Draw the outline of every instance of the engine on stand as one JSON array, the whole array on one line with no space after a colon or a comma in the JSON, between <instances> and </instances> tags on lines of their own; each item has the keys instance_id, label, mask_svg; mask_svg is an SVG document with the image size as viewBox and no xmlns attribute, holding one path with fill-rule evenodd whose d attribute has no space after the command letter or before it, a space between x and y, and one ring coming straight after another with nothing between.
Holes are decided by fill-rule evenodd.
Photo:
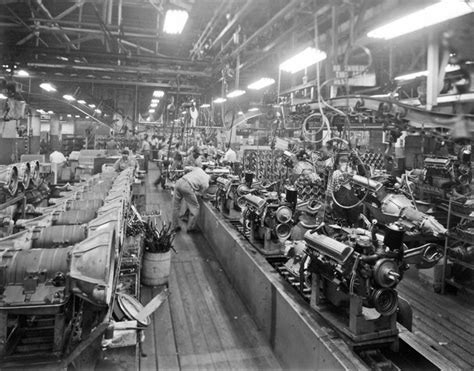
<instances>
[{"instance_id":1,"label":"engine on stand","mask_svg":"<svg viewBox=\"0 0 474 371\"><path fill-rule=\"evenodd\" d=\"M217 190L215 197L215 205L221 212L224 216L228 217L232 217L231 214L233 210L235 210L234 204L238 203L237 202L237 198L236 191L241 183L239 177L235 175L230 175L226 177L221 176L216 179Z\"/></svg>"},{"instance_id":2,"label":"engine on stand","mask_svg":"<svg viewBox=\"0 0 474 371\"><path fill-rule=\"evenodd\" d=\"M471 157L471 152L470 148L463 148L458 156L440 157L426 157L424 160L424 168L421 170L413 170L412 175L415 179L416 188L420 197L430 200L446 200L454 189L458 194L463 194L467 192L467 186L472 182ZM466 191L462 190L466 187Z\"/></svg>"},{"instance_id":3,"label":"engine on stand","mask_svg":"<svg viewBox=\"0 0 474 371\"><path fill-rule=\"evenodd\" d=\"M403 243L404 231L398 224L392 224L386 227L384 237L375 232L375 228L371 231L360 229L333 229L323 225L315 231L308 231L304 237L306 246L304 250L305 259L301 259L302 269L298 269L302 274L301 279L311 285L311 306L330 322L346 336L354 347L366 347L390 345L396 348L398 331L396 324L397 319L409 329L411 325L411 311L407 303L398 297L396 289L409 265L413 264L421 269L433 267L443 256L443 248L435 244L428 244L409 249Z\"/></svg>"},{"instance_id":4,"label":"engine on stand","mask_svg":"<svg viewBox=\"0 0 474 371\"><path fill-rule=\"evenodd\" d=\"M250 240L258 250L259 249L263 255L281 255L283 251L283 243L290 238L293 225L293 218L295 203L289 195L285 201L281 201L275 192L268 192L259 196L252 194L243 195L238 201L242 206L242 215L244 227L248 229Z\"/></svg>"}]
</instances>

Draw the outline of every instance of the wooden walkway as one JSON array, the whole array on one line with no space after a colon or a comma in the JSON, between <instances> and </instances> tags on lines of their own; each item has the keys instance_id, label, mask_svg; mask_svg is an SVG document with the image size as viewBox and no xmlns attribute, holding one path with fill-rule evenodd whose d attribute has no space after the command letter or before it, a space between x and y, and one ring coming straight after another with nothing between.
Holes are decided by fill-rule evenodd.
<instances>
[{"instance_id":1,"label":"wooden walkway","mask_svg":"<svg viewBox=\"0 0 474 371\"><path fill-rule=\"evenodd\" d=\"M411 269L406 275L398 287L399 294L409 302L413 310L413 332L423 339L431 347L464 370L474 370L474 298L466 293L459 293L457 296L449 292L444 295L435 293L432 286L422 282L416 276L416 269Z\"/></svg>"},{"instance_id":2,"label":"wooden walkway","mask_svg":"<svg viewBox=\"0 0 474 371\"><path fill-rule=\"evenodd\" d=\"M176 247L178 254L173 255L169 285L170 295L169 300L154 313L152 323L145 332L146 338L141 350L148 356L140 358L140 370L195 369L217 370L226 369L281 369L280 365L273 354L267 341L263 338L239 297L233 289L202 234L189 235L181 230L176 239ZM152 183L155 178L155 171L151 171L147 183L147 211L160 209L164 218L171 219L171 193L156 190ZM154 288L142 287L142 301L144 305L164 288L158 287Z\"/></svg>"}]
</instances>

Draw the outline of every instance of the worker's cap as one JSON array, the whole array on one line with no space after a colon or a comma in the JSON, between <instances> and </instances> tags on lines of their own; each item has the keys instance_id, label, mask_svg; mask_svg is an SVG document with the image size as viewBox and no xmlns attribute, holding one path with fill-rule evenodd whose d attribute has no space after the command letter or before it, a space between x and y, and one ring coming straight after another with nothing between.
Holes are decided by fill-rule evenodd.
<instances>
[{"instance_id":1,"label":"worker's cap","mask_svg":"<svg viewBox=\"0 0 474 371\"><path fill-rule=\"evenodd\" d=\"M122 151L123 156L124 155L129 155L129 150L125 149Z\"/></svg>"}]
</instances>

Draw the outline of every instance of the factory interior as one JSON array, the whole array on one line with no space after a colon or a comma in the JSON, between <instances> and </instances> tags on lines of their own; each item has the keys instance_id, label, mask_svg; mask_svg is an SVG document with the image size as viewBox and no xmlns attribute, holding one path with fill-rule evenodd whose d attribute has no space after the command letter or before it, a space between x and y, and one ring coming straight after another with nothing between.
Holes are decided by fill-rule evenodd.
<instances>
[{"instance_id":1,"label":"factory interior","mask_svg":"<svg viewBox=\"0 0 474 371\"><path fill-rule=\"evenodd\" d=\"M0 370L449 370L474 370L474 211L472 145L474 133L474 0L0 0Z\"/></svg>"}]
</instances>

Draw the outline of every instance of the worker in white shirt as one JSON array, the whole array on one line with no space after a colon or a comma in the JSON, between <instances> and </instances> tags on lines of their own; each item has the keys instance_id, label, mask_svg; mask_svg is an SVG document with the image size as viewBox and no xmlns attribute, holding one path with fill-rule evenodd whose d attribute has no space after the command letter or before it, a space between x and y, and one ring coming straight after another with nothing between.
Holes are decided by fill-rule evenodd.
<instances>
[{"instance_id":1,"label":"worker in white shirt","mask_svg":"<svg viewBox=\"0 0 474 371\"><path fill-rule=\"evenodd\" d=\"M203 196L209 187L209 175L202 170L202 161L199 157L196 161L196 166L191 171L180 178L175 184L173 200L173 208L172 221L175 231L181 230L181 228L178 221L181 209L181 203L183 198L189 210L189 219L187 225L187 232L191 233L196 231L196 223L199 213L200 207L197 195Z\"/></svg>"},{"instance_id":2,"label":"worker in white shirt","mask_svg":"<svg viewBox=\"0 0 474 371\"><path fill-rule=\"evenodd\" d=\"M232 148L230 144L227 144L226 148L227 150L222 160L223 164L227 165L227 164L232 166L236 161L237 163L237 155L235 151Z\"/></svg>"},{"instance_id":3,"label":"worker in white shirt","mask_svg":"<svg viewBox=\"0 0 474 371\"><path fill-rule=\"evenodd\" d=\"M67 161L66 157L62 153L58 151L55 151L51 153L49 157L51 163L62 165Z\"/></svg>"}]
</instances>

